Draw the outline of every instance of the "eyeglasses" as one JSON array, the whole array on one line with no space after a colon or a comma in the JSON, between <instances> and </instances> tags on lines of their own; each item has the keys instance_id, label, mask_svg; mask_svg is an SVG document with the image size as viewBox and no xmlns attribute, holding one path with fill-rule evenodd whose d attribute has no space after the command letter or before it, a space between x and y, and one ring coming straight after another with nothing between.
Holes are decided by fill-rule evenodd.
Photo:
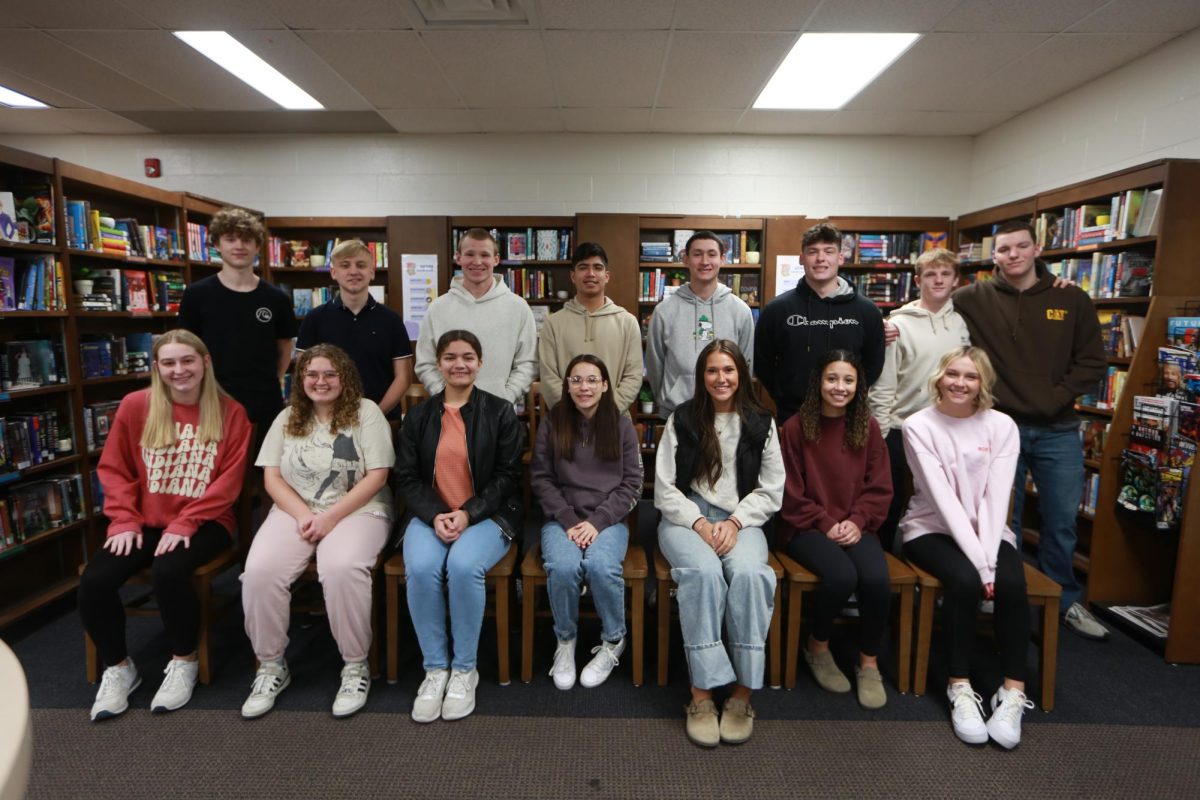
<instances>
[{"instance_id":1,"label":"eyeglasses","mask_svg":"<svg viewBox=\"0 0 1200 800\"><path fill-rule=\"evenodd\" d=\"M337 371L326 371L322 372L316 371L309 371L304 374L304 379L310 381L316 381L322 378L327 381L332 381L338 379L339 375Z\"/></svg>"},{"instance_id":2,"label":"eyeglasses","mask_svg":"<svg viewBox=\"0 0 1200 800\"><path fill-rule=\"evenodd\" d=\"M596 386L602 383L603 379L598 376L585 376L574 375L567 379L570 384L574 386L578 386L585 383L590 387Z\"/></svg>"}]
</instances>

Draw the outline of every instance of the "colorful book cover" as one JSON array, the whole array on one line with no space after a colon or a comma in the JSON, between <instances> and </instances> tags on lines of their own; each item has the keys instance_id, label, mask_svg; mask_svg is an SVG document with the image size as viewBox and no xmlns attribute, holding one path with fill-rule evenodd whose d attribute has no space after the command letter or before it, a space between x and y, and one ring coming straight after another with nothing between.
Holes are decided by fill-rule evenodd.
<instances>
[{"instance_id":1,"label":"colorful book cover","mask_svg":"<svg viewBox=\"0 0 1200 800\"><path fill-rule=\"evenodd\" d=\"M16 267L14 259L0 256L0 310L9 311L17 309L17 303L15 273Z\"/></svg>"},{"instance_id":2,"label":"colorful book cover","mask_svg":"<svg viewBox=\"0 0 1200 800\"><path fill-rule=\"evenodd\" d=\"M1177 414L1177 435L1184 437L1194 442L1200 443L1200 404L1193 402L1186 402L1180 401L1178 405Z\"/></svg>"},{"instance_id":3,"label":"colorful book cover","mask_svg":"<svg viewBox=\"0 0 1200 800\"><path fill-rule=\"evenodd\" d=\"M527 237L525 233L509 233L506 237L506 260L519 261L525 260L528 256Z\"/></svg>"},{"instance_id":4,"label":"colorful book cover","mask_svg":"<svg viewBox=\"0 0 1200 800\"><path fill-rule=\"evenodd\" d=\"M147 311L151 309L147 275L145 271L125 270L123 274L125 286L126 308L130 311Z\"/></svg>"},{"instance_id":5,"label":"colorful book cover","mask_svg":"<svg viewBox=\"0 0 1200 800\"><path fill-rule=\"evenodd\" d=\"M1126 450L1122 454L1120 470L1120 487L1117 499L1118 506L1131 511L1151 513L1155 512L1157 479L1155 463L1147 454Z\"/></svg>"},{"instance_id":6,"label":"colorful book cover","mask_svg":"<svg viewBox=\"0 0 1200 800\"><path fill-rule=\"evenodd\" d=\"M1167 319L1167 341L1169 346L1195 351L1200 350L1200 316L1172 316Z\"/></svg>"},{"instance_id":7,"label":"colorful book cover","mask_svg":"<svg viewBox=\"0 0 1200 800\"><path fill-rule=\"evenodd\" d=\"M1195 352L1180 348L1168 347L1160 347L1158 351L1159 375L1157 394L1161 396L1171 397L1181 400L1189 400L1189 393L1183 377L1197 372L1197 360Z\"/></svg>"}]
</instances>

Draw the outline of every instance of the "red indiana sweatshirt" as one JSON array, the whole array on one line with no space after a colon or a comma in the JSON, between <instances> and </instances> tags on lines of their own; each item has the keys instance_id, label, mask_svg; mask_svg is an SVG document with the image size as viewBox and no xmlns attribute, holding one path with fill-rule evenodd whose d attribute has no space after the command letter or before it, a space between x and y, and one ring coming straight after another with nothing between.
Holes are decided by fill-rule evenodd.
<instances>
[{"instance_id":1,"label":"red indiana sweatshirt","mask_svg":"<svg viewBox=\"0 0 1200 800\"><path fill-rule=\"evenodd\" d=\"M785 489L775 546L782 547L797 533L815 530L825 533L834 525L845 520L853 521L863 533L875 532L886 519L892 495L892 485L888 456L877 422L871 417L865 447L855 450L844 445L845 417L820 417L820 440L808 443L804 438L799 414L790 417L781 430L781 444L786 473Z\"/></svg>"},{"instance_id":2,"label":"red indiana sweatshirt","mask_svg":"<svg viewBox=\"0 0 1200 800\"><path fill-rule=\"evenodd\" d=\"M233 506L243 485L252 428L243 407L231 398L221 397L224 414L223 440L202 444L197 438L199 423L199 405L172 404L177 436L174 446L147 450L139 444L149 410L150 390L146 389L128 395L120 402L97 468L105 496L104 513L110 520L107 536L150 528L186 537L193 535L202 523L213 520L232 534L236 530Z\"/></svg>"}]
</instances>

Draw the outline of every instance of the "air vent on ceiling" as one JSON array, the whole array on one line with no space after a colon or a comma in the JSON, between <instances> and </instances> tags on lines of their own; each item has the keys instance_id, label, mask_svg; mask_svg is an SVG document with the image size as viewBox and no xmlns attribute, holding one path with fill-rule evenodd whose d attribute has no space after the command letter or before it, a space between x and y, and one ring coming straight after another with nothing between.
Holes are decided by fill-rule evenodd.
<instances>
[{"instance_id":1,"label":"air vent on ceiling","mask_svg":"<svg viewBox=\"0 0 1200 800\"><path fill-rule=\"evenodd\" d=\"M529 24L529 19L519 0L412 0L428 27L497 26L523 26Z\"/></svg>"}]
</instances>

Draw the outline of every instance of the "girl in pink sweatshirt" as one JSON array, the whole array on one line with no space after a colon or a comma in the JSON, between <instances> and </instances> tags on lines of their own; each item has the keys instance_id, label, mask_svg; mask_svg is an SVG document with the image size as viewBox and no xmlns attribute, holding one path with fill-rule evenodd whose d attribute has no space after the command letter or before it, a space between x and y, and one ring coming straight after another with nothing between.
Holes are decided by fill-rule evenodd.
<instances>
[{"instance_id":1,"label":"girl in pink sweatshirt","mask_svg":"<svg viewBox=\"0 0 1200 800\"><path fill-rule=\"evenodd\" d=\"M966 743L983 744L990 738L1009 749L1020 741L1020 721L1025 709L1034 707L1024 693L1029 622L1024 573L1014 534L1005 524L1019 451L1019 433L1013 419L991 408L995 372L986 353L978 347L961 346L943 356L929 384L934 404L908 417L903 426L906 455L914 480L915 493L899 527L908 559L937 577L943 586L943 609L949 676L948 695L955 734ZM980 697L969 683L969 660L980 600L994 600L995 626L1006 680L991 700L992 718L984 724Z\"/></svg>"}]
</instances>

